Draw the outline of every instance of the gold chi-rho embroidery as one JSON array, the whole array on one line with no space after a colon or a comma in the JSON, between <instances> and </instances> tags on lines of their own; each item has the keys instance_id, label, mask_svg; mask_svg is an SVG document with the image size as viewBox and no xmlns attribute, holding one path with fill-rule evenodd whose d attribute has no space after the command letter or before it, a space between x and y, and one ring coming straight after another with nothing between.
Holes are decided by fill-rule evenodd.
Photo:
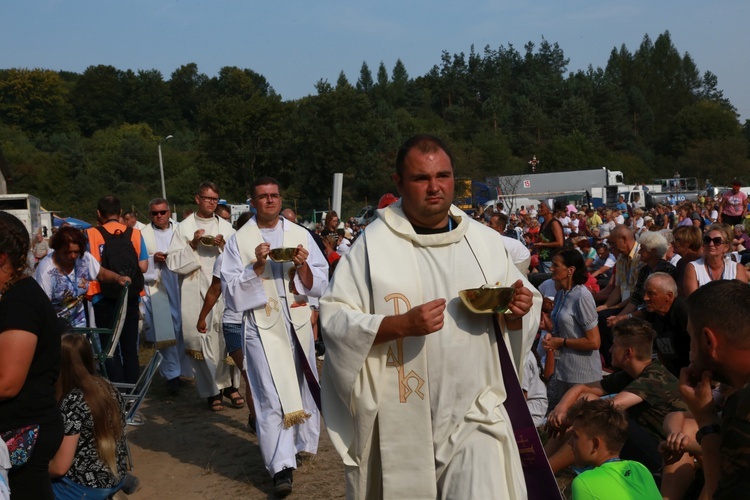
<instances>
[{"instance_id":1,"label":"gold chi-rho embroidery","mask_svg":"<svg viewBox=\"0 0 750 500\"><path fill-rule=\"evenodd\" d=\"M424 385L424 379L417 374L413 369L408 374L404 375L403 355L403 338L396 341L396 351L395 355L391 344L388 349L386 365L397 369L399 384L399 399L401 403L406 403L408 398L412 393L416 393L419 398L424 400L424 394L421 389ZM401 314L400 302L403 302L405 309L404 313L409 311L411 307L409 300L403 294L397 293L392 293L385 297L385 302L393 301L394 311L395 315ZM416 386L413 390L408 383L411 379L416 380Z\"/></svg>"}]
</instances>

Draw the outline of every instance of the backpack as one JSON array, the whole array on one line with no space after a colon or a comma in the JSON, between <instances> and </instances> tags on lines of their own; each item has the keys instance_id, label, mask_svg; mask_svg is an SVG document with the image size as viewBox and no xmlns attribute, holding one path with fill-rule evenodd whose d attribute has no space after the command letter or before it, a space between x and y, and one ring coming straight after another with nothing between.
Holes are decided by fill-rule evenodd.
<instances>
[{"instance_id":1,"label":"backpack","mask_svg":"<svg viewBox=\"0 0 750 500\"><path fill-rule=\"evenodd\" d=\"M101 266L118 274L129 277L131 281L129 288L129 297L138 297L144 286L144 279L139 267L138 256L131 241L133 229L129 226L124 232L117 229L113 235L100 226L96 228L101 234L104 240L104 244L101 250ZM101 289L105 297L114 300L119 298L122 288L118 283L101 283Z\"/></svg>"}]
</instances>

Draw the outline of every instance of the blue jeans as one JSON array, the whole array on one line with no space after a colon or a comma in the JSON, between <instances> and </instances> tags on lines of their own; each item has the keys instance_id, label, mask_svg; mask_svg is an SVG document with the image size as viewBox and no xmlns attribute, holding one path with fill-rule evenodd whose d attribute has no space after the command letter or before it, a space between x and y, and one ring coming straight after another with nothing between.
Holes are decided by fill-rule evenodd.
<instances>
[{"instance_id":1,"label":"blue jeans","mask_svg":"<svg viewBox=\"0 0 750 500\"><path fill-rule=\"evenodd\" d=\"M52 481L52 487L54 494L56 500L79 500L83 499L104 500L114 495L122 486L122 481L116 486L112 488L94 488L83 486L65 477Z\"/></svg>"}]
</instances>

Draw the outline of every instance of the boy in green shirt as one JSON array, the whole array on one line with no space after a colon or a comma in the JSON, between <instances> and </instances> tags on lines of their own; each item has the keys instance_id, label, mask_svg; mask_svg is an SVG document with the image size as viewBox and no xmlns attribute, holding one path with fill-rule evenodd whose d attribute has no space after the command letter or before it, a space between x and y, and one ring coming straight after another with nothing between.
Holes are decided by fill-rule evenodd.
<instances>
[{"instance_id":1,"label":"boy in green shirt","mask_svg":"<svg viewBox=\"0 0 750 500\"><path fill-rule=\"evenodd\" d=\"M567 417L571 424L569 444L572 448L576 465L582 467L592 467L575 478L572 484L572 495L574 500L595 499L620 500L622 499L657 500L662 498L651 473L640 462L620 459L619 453L627 438L628 420L624 413L616 408L610 400L597 399L589 401L582 400L570 408Z\"/></svg>"}]
</instances>

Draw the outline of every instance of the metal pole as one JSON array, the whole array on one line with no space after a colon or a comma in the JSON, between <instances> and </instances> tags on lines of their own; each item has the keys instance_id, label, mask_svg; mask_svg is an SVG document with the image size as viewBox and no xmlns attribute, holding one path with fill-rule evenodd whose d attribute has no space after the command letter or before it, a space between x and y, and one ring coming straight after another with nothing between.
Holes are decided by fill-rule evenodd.
<instances>
[{"instance_id":1,"label":"metal pole","mask_svg":"<svg viewBox=\"0 0 750 500\"><path fill-rule=\"evenodd\" d=\"M160 139L158 146L158 150L160 170L161 183L162 191L162 195L163 199L166 199L166 194L164 174L163 162L161 146L161 141Z\"/></svg>"},{"instance_id":2,"label":"metal pole","mask_svg":"<svg viewBox=\"0 0 750 500\"><path fill-rule=\"evenodd\" d=\"M158 145L158 151L160 171L161 182L162 192L162 198L166 200L167 199L166 194L165 180L164 175L163 160L161 146L162 141L160 138ZM169 135L163 140L168 141L174 136Z\"/></svg>"}]
</instances>

